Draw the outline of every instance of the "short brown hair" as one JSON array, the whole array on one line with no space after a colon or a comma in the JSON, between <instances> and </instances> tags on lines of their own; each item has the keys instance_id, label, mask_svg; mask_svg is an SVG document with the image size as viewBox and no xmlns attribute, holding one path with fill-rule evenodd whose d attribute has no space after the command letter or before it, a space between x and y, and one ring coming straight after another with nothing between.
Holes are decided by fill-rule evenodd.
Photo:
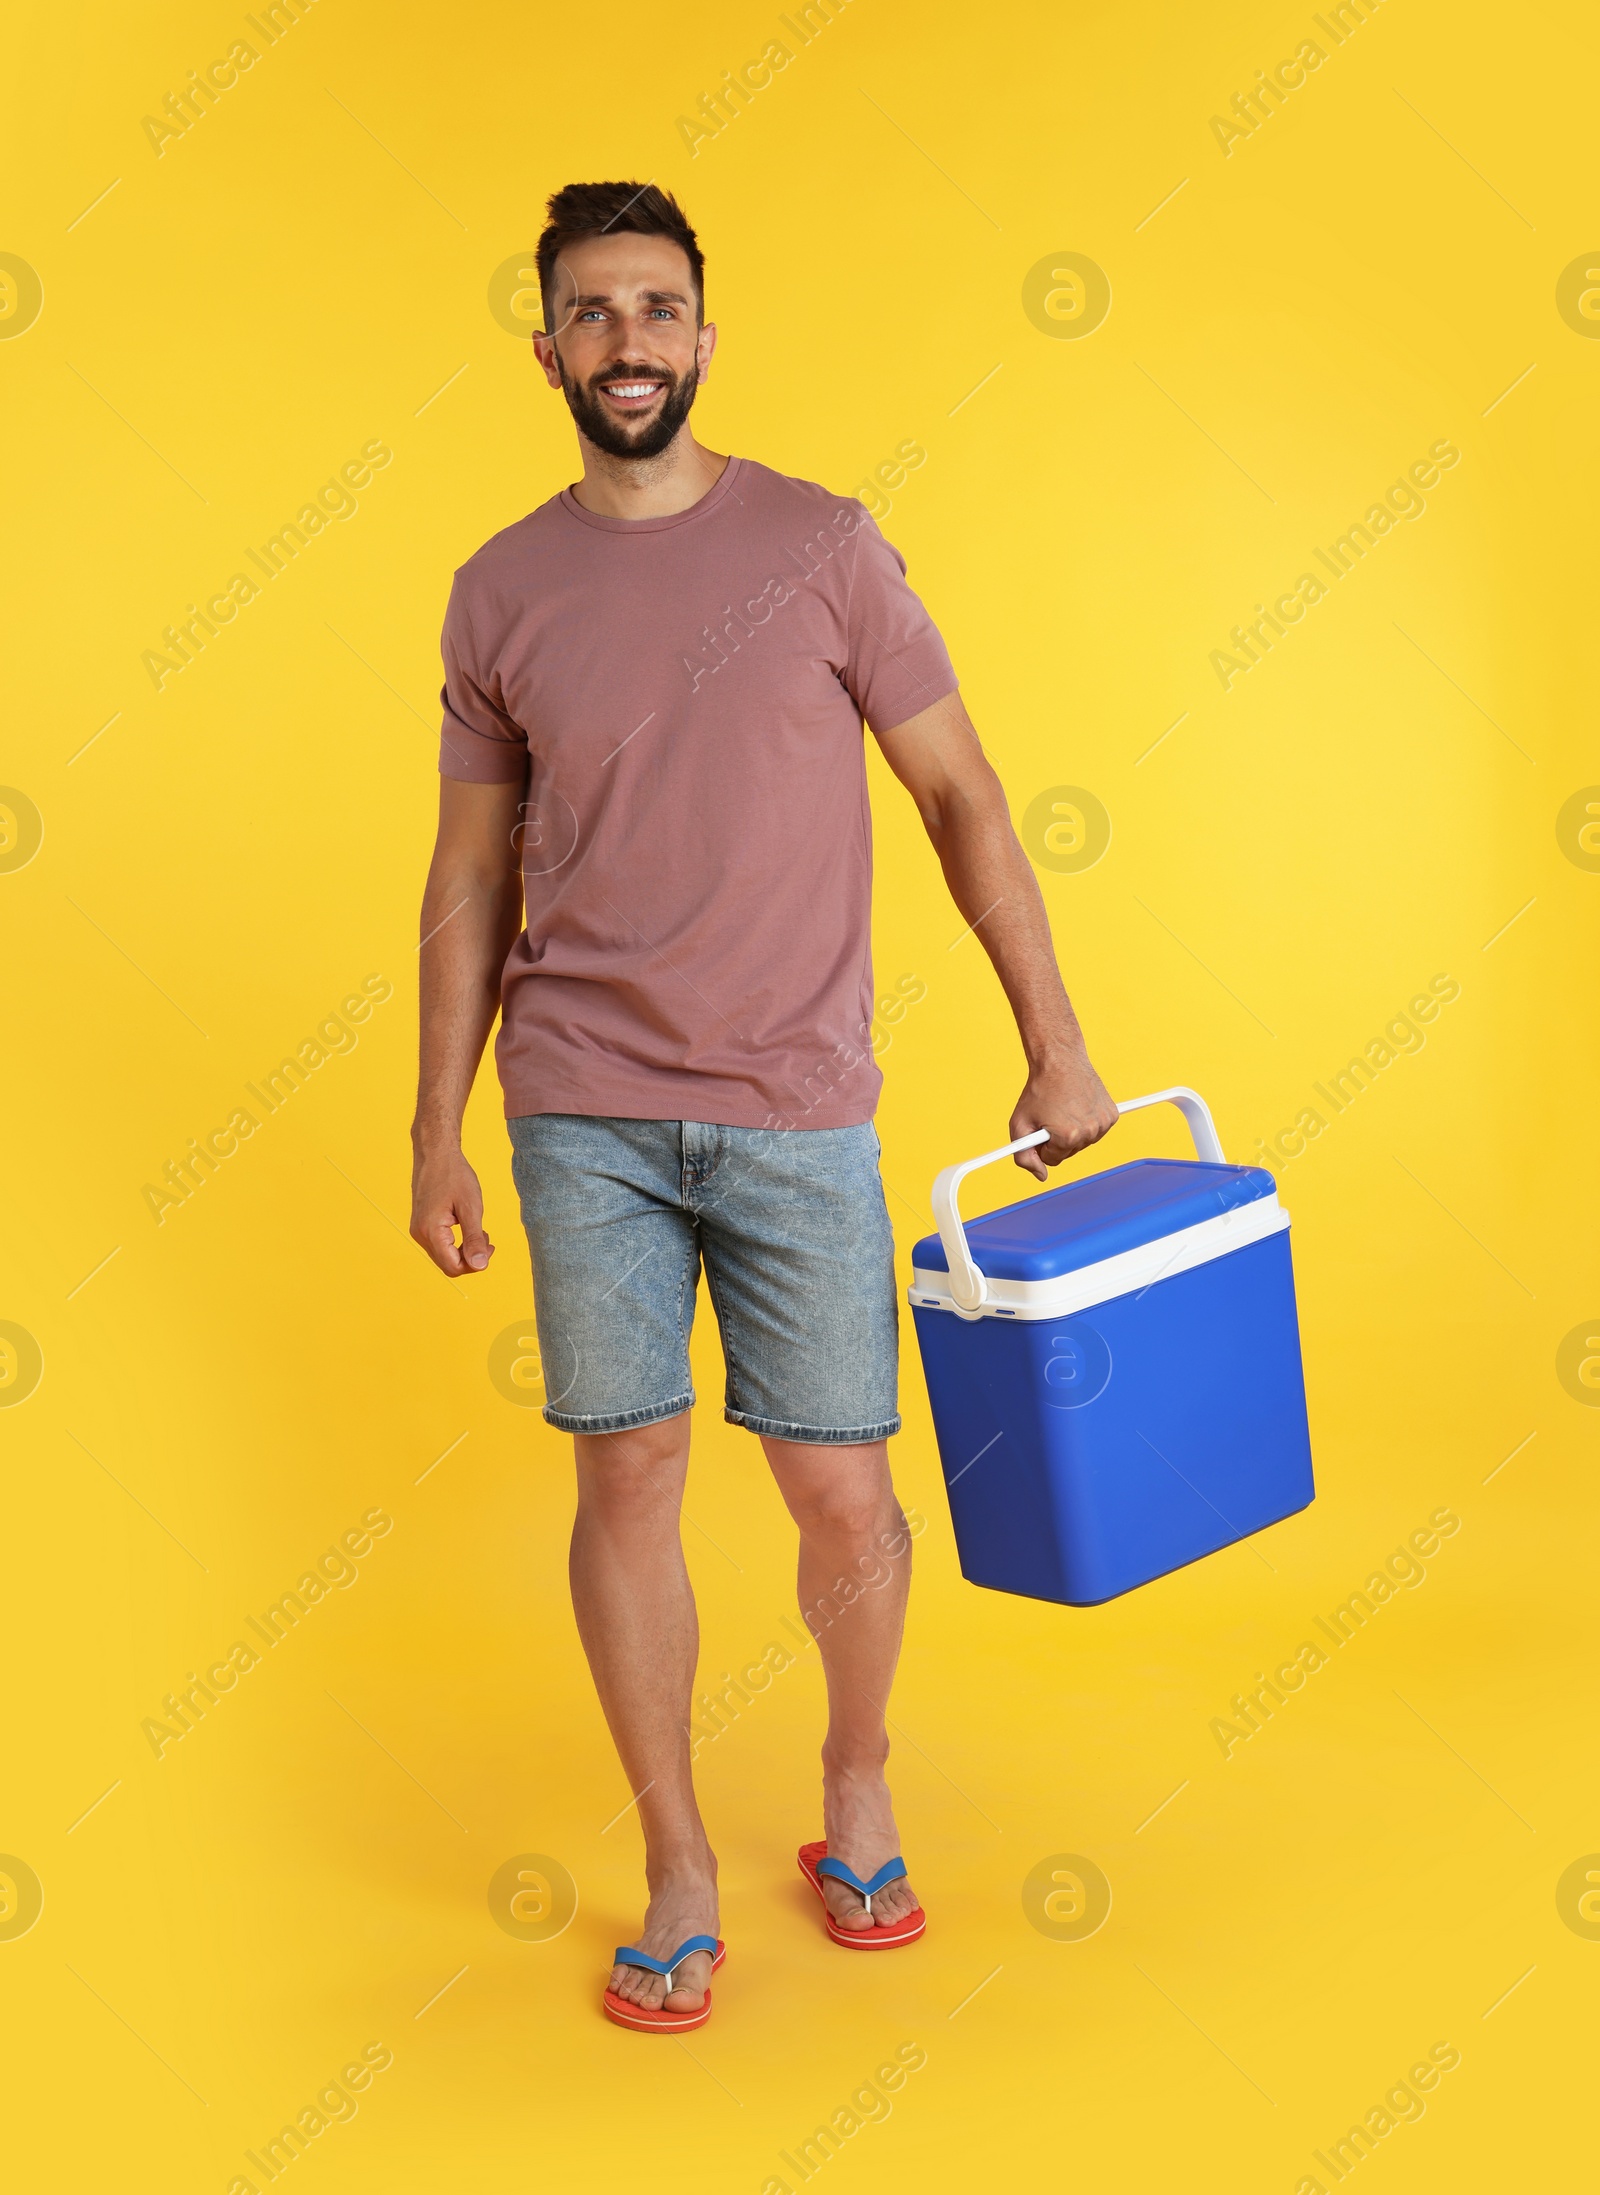
<instances>
[{"instance_id":1,"label":"short brown hair","mask_svg":"<svg viewBox=\"0 0 1600 2195\"><path fill-rule=\"evenodd\" d=\"M704 259L694 231L674 197L654 184L621 181L566 185L552 194L547 203L547 223L537 245L536 258L546 330L550 331L553 278L558 257L569 246L588 237L623 232L665 236L683 250L690 264L698 321L704 320Z\"/></svg>"}]
</instances>

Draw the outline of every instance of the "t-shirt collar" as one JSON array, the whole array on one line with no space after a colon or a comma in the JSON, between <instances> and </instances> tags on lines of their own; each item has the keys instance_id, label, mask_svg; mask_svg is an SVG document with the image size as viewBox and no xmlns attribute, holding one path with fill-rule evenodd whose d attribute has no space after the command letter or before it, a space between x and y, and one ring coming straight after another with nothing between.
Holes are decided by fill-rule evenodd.
<instances>
[{"instance_id":1,"label":"t-shirt collar","mask_svg":"<svg viewBox=\"0 0 1600 2195\"><path fill-rule=\"evenodd\" d=\"M720 476L707 493L682 511L666 515L635 519L623 519L592 512L578 502L571 487L562 490L556 500L565 512L586 526L599 530L625 534L639 534L675 528L711 515L733 491L735 478L741 468L741 459L736 455L730 457Z\"/></svg>"}]
</instances>

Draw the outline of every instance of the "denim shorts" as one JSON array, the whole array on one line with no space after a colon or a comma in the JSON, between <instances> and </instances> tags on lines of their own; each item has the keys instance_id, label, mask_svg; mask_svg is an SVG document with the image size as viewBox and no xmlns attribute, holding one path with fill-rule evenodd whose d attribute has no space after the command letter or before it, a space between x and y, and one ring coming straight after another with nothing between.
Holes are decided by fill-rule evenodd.
<instances>
[{"instance_id":1,"label":"denim shorts","mask_svg":"<svg viewBox=\"0 0 1600 2195\"><path fill-rule=\"evenodd\" d=\"M756 1433L807 1444L865 1443L897 1433L897 1309L892 1237L878 1167L880 1145L871 1124L835 1129L759 1130L692 1122L537 1114L509 1118L514 1171L532 1258L547 1422L574 1433L612 1433L670 1418L694 1404L688 1353L699 1269L704 1264L726 1363L725 1418Z\"/></svg>"}]
</instances>

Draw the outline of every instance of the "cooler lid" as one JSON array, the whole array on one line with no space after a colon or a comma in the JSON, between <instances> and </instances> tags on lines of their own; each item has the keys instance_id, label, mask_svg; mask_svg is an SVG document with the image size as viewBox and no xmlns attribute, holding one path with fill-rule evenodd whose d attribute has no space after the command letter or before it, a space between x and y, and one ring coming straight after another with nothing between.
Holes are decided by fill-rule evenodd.
<instances>
[{"instance_id":1,"label":"cooler lid","mask_svg":"<svg viewBox=\"0 0 1600 2195\"><path fill-rule=\"evenodd\" d=\"M965 1230L977 1267L997 1280L1040 1281L1052 1279L1194 1226L1276 1192L1273 1176L1263 1168L1148 1157L1075 1181L966 1222ZM919 1240L913 1251L913 1266L931 1272L949 1270L943 1246L937 1232Z\"/></svg>"}]
</instances>

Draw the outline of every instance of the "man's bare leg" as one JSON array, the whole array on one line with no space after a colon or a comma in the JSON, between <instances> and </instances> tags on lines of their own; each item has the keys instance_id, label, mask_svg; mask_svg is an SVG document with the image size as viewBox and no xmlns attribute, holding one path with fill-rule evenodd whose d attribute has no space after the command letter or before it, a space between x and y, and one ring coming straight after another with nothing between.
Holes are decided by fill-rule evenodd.
<instances>
[{"instance_id":1,"label":"man's bare leg","mask_svg":"<svg viewBox=\"0 0 1600 2195\"><path fill-rule=\"evenodd\" d=\"M689 1413L621 1434L575 1436L578 1504L570 1555L571 1590L578 1627L605 1714L639 1812L645 1839L649 1908L636 1948L665 1959L688 1937L718 1931L717 1870L693 1793L688 1728L698 1648L697 1616L681 1547L679 1515L689 1452ZM683 1962L669 1997L662 1978L638 1967L614 1967L610 1986L619 1996L644 2008L686 2012L699 2008L712 1970L709 1954L695 1953Z\"/></svg>"},{"instance_id":2,"label":"man's bare leg","mask_svg":"<svg viewBox=\"0 0 1600 2195\"><path fill-rule=\"evenodd\" d=\"M802 1444L762 1437L768 1461L800 1534L798 1586L802 1612L821 1652L828 1686L829 1726L823 1749L824 1830L829 1852L866 1880L901 1849L885 1773L889 1748L885 1712L900 1648L910 1576L910 1535L890 1477L886 1442L847 1446ZM846 1885L824 1877L823 1890L830 1911L842 1927L863 1929L892 1924L914 1910L918 1901L905 1879L874 1895L870 1917L860 1896Z\"/></svg>"}]
</instances>

